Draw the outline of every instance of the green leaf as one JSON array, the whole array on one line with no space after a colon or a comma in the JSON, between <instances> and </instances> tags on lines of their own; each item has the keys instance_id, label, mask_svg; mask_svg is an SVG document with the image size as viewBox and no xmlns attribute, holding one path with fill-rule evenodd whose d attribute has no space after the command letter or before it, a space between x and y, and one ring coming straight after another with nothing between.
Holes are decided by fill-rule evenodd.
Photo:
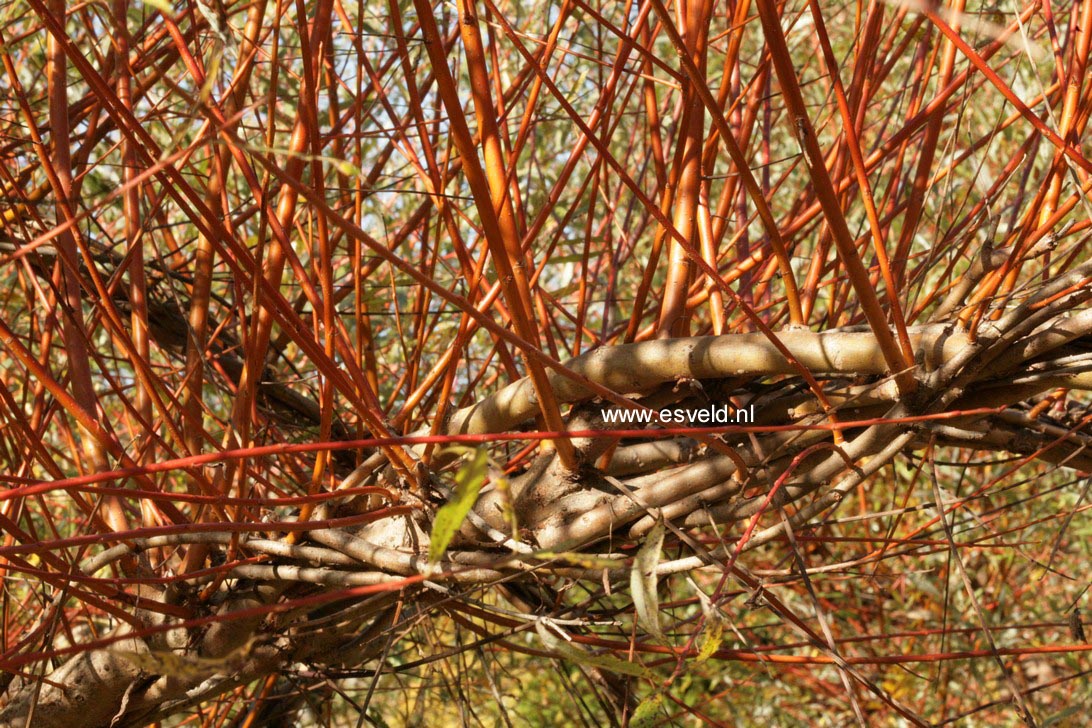
<instances>
[{"instance_id":1,"label":"green leaf","mask_svg":"<svg viewBox=\"0 0 1092 728\"><path fill-rule=\"evenodd\" d=\"M557 264L581 262L583 259L583 253L578 252L554 257L550 258L548 262L551 264Z\"/></svg>"},{"instance_id":2,"label":"green leaf","mask_svg":"<svg viewBox=\"0 0 1092 728\"><path fill-rule=\"evenodd\" d=\"M379 711L375 710L367 712L366 719L379 728L390 728L388 723L383 718Z\"/></svg>"},{"instance_id":3,"label":"green leaf","mask_svg":"<svg viewBox=\"0 0 1092 728\"><path fill-rule=\"evenodd\" d=\"M651 635L662 641L664 637L659 621L659 609L656 570L659 562L664 539L665 529L662 521L658 521L647 536L644 543L638 551L631 572L630 586L639 624Z\"/></svg>"},{"instance_id":4,"label":"green leaf","mask_svg":"<svg viewBox=\"0 0 1092 728\"><path fill-rule=\"evenodd\" d=\"M551 634L543 622L539 621L535 626L541 640L548 649L562 657L581 665L596 667L613 672L638 677L647 678L651 677L651 672L639 663L631 662L604 655L595 655L585 651Z\"/></svg>"},{"instance_id":5,"label":"green leaf","mask_svg":"<svg viewBox=\"0 0 1092 728\"><path fill-rule=\"evenodd\" d=\"M663 701L663 695L661 691L647 697L640 702L634 712L629 723L630 728L648 728L660 724L661 720L661 709Z\"/></svg>"},{"instance_id":6,"label":"green leaf","mask_svg":"<svg viewBox=\"0 0 1092 728\"><path fill-rule=\"evenodd\" d=\"M449 501L438 510L433 524L429 548L429 561L434 564L439 562L471 509L476 502L488 470L488 454L485 448L478 448L470 459L463 465L455 475L455 488Z\"/></svg>"}]
</instances>

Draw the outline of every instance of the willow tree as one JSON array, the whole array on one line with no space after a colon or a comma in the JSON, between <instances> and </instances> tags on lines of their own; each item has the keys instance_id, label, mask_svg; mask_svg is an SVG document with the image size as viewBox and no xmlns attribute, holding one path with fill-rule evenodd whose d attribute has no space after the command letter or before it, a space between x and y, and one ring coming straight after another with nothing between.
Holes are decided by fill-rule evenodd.
<instances>
[{"instance_id":1,"label":"willow tree","mask_svg":"<svg viewBox=\"0 0 1092 728\"><path fill-rule=\"evenodd\" d=\"M964 718L1008 724L1074 720L1092 699L1080 609L1087 582L1092 308L1089 124L1092 2L903 4L688 0L449 2L23 0L2 9L0 414L3 726L235 725L461 723L940 723Z\"/></svg>"}]
</instances>

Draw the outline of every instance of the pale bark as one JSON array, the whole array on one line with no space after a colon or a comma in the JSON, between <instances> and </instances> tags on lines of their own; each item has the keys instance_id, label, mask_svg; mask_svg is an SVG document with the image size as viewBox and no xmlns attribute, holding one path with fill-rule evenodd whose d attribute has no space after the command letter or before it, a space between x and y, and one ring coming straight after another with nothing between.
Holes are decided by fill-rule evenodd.
<instances>
[{"instance_id":1,"label":"pale bark","mask_svg":"<svg viewBox=\"0 0 1092 728\"><path fill-rule=\"evenodd\" d=\"M721 380L796 382L799 364L828 381L830 402L843 422L889 418L868 426L849 426L839 450L819 449L786 470L806 448L830 441L830 429L775 432L724 440L732 455L687 438L635 442L612 451L606 473L593 468L611 438L584 438L576 443L586 465L577 473L563 466L554 454L544 454L510 484L510 496L523 532L523 548L508 538L501 491L488 486L441 567L427 564L430 504L422 503L415 516L400 515L354 529L322 529L309 532L308 543L292 544L267 538L241 539L240 549L269 556L270 562L236 567L220 588L222 621L201 632L196 642L176 628L160 636L137 638L119 627L120 646L88 650L65 661L39 685L12 683L0 714L0 726L22 726L32 711L34 726L133 725L183 711L236 686L282 669L292 661L335 659L355 665L379 654L389 602L362 602L323 627L311 626L306 610L270 617L267 610L295 589L331 589L391 583L423 573L436 584L486 584L538 567L532 549L609 551L611 538L639 539L659 517L691 528L737 521L757 513L773 480L785 475L777 503L799 502L789 523L797 527L829 513L853 489L898 454L933 440L950 446L1009 451L1084 470L1092 469L1086 436L1011 408L999 416L969 415L907 425L905 417L985 406L1013 407L1057 386L1092 388L1092 364L1083 349L1092 330L1092 312L1046 319L1018 318L973 342L949 327L933 325L911 330L917 365L913 373L923 385L911 402L900 399L874 337L865 331L783 332L777 336L797 361L792 363L765 336L752 334L666 340L599 349L564 364L567 369L621 395L642 395L649 406L697 402ZM521 380L453 415L447 433L503 433L531 419L539 412L530 380ZM750 393L766 423L824 423L826 415L806 389L783 385ZM234 659L232 671L180 676L148 674L118 653L170 649L196 659ZM229 533L197 533L142 539L100 552L82 564L87 576L138 551L180 543L200 543L217 550L232 541ZM589 390L552 371L549 378L559 401L582 404L572 412L569 429L609 429L600 416L604 406ZM719 553L661 564L662 573L687 571L725 554ZM381 475L383 457L377 454L345 483L355 485ZM783 534L784 523L755 531L746 548L758 548ZM581 569L562 566L554 573L597 578ZM706 382L704 391L675 385L686 378ZM352 640L363 628L376 638L370 644Z\"/></svg>"}]
</instances>

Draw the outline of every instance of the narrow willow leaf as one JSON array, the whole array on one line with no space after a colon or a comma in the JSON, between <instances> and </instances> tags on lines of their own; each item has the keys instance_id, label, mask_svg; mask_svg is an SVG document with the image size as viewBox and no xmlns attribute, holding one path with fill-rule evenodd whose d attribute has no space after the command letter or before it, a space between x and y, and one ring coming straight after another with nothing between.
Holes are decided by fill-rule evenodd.
<instances>
[{"instance_id":1,"label":"narrow willow leaf","mask_svg":"<svg viewBox=\"0 0 1092 728\"><path fill-rule=\"evenodd\" d=\"M500 471L496 469L490 469L490 479L499 494L502 516L507 526L510 537L518 543L520 539L518 518L513 504L510 483L507 477Z\"/></svg>"},{"instance_id":2,"label":"narrow willow leaf","mask_svg":"<svg viewBox=\"0 0 1092 728\"><path fill-rule=\"evenodd\" d=\"M452 456L464 456L473 455L478 452L478 448L463 445L456 443L446 445L436 453L437 455Z\"/></svg>"},{"instance_id":3,"label":"narrow willow leaf","mask_svg":"<svg viewBox=\"0 0 1092 728\"><path fill-rule=\"evenodd\" d=\"M705 620L699 650L696 661L700 663L709 659L720 647L723 642L725 627L724 617L714 603L694 581L688 577L688 581L697 594Z\"/></svg>"},{"instance_id":4,"label":"narrow willow leaf","mask_svg":"<svg viewBox=\"0 0 1092 728\"><path fill-rule=\"evenodd\" d=\"M236 672L251 651L252 639L238 649L219 658L204 658L196 655L175 653L169 650L138 652L116 649L111 652L128 661L150 675L166 675L182 679L201 679L218 673L225 674Z\"/></svg>"},{"instance_id":5,"label":"narrow willow leaf","mask_svg":"<svg viewBox=\"0 0 1092 728\"><path fill-rule=\"evenodd\" d=\"M549 259L549 264L558 264L580 262L583 260L583 253L579 252L553 257Z\"/></svg>"},{"instance_id":6,"label":"narrow willow leaf","mask_svg":"<svg viewBox=\"0 0 1092 728\"><path fill-rule=\"evenodd\" d=\"M569 552L537 551L532 554L535 558L545 561L561 561L587 569L607 569L619 567L624 565L621 559Z\"/></svg>"},{"instance_id":7,"label":"narrow willow leaf","mask_svg":"<svg viewBox=\"0 0 1092 728\"><path fill-rule=\"evenodd\" d=\"M585 651L551 634L542 621L536 623L536 630L545 647L559 656L581 665L595 667L617 673L646 678L651 677L651 671L639 664L604 655L595 655Z\"/></svg>"},{"instance_id":8,"label":"narrow willow leaf","mask_svg":"<svg viewBox=\"0 0 1092 728\"><path fill-rule=\"evenodd\" d=\"M660 520L648 534L644 543L637 552L631 572L630 586L639 624L651 635L662 640L663 634L659 620L659 610L656 569L659 563L665 531L664 524Z\"/></svg>"},{"instance_id":9,"label":"narrow willow leaf","mask_svg":"<svg viewBox=\"0 0 1092 728\"><path fill-rule=\"evenodd\" d=\"M703 662L707 660L720 648L723 641L724 633L724 626L723 619L717 612L711 618L707 619L703 631L698 654L696 658L697 662Z\"/></svg>"},{"instance_id":10,"label":"narrow willow leaf","mask_svg":"<svg viewBox=\"0 0 1092 728\"><path fill-rule=\"evenodd\" d=\"M378 728L390 728L389 724L385 721L379 711L374 710L367 713L367 718Z\"/></svg>"},{"instance_id":11,"label":"narrow willow leaf","mask_svg":"<svg viewBox=\"0 0 1092 728\"><path fill-rule=\"evenodd\" d=\"M629 723L630 728L650 728L660 724L660 716L663 699L663 695L660 691L641 700L634 712Z\"/></svg>"},{"instance_id":12,"label":"narrow willow leaf","mask_svg":"<svg viewBox=\"0 0 1092 728\"><path fill-rule=\"evenodd\" d=\"M203 677L214 673L215 668L206 668L200 664L200 658L187 658L186 656L167 651L136 652L126 650L116 649L112 652L150 675L165 675L176 676L182 679L193 677Z\"/></svg>"},{"instance_id":13,"label":"narrow willow leaf","mask_svg":"<svg viewBox=\"0 0 1092 728\"><path fill-rule=\"evenodd\" d=\"M485 448L478 448L470 459L455 475L455 488L449 501L438 510L433 524L429 547L429 561L434 564L439 562L471 509L476 502L488 470L488 454Z\"/></svg>"}]
</instances>

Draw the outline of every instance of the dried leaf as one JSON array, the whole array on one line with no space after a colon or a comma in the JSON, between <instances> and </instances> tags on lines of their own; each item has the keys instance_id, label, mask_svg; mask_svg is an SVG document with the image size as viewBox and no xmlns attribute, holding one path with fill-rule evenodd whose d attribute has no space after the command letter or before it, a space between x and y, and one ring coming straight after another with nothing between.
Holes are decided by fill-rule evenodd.
<instances>
[{"instance_id":1,"label":"dried leaf","mask_svg":"<svg viewBox=\"0 0 1092 728\"><path fill-rule=\"evenodd\" d=\"M536 551L532 556L545 561L560 561L587 569L606 569L615 568L623 565L620 559L570 552Z\"/></svg>"},{"instance_id":2,"label":"dried leaf","mask_svg":"<svg viewBox=\"0 0 1092 728\"><path fill-rule=\"evenodd\" d=\"M696 659L699 663L707 660L720 648L723 641L724 633L724 626L723 619L719 614L706 621L701 640L698 654Z\"/></svg>"},{"instance_id":3,"label":"dried leaf","mask_svg":"<svg viewBox=\"0 0 1092 728\"><path fill-rule=\"evenodd\" d=\"M696 661L700 663L706 661L719 649L723 642L725 627L725 620L720 611L711 600L692 579L688 579L698 597L705 621L702 636Z\"/></svg>"},{"instance_id":4,"label":"dried leaf","mask_svg":"<svg viewBox=\"0 0 1092 728\"><path fill-rule=\"evenodd\" d=\"M595 667L617 673L645 678L651 677L651 671L639 664L604 655L595 655L585 651L551 634L542 621L536 623L536 629L541 640L548 649L562 657L581 665Z\"/></svg>"},{"instance_id":5,"label":"dried leaf","mask_svg":"<svg viewBox=\"0 0 1092 728\"><path fill-rule=\"evenodd\" d=\"M156 650L145 652L137 652L117 649L112 652L123 658L150 675L168 675L185 680L203 679L218 673L228 673L235 672L246 657L250 654L253 639L236 650L220 658L205 658L190 654L180 653L168 650Z\"/></svg>"},{"instance_id":6,"label":"dried leaf","mask_svg":"<svg viewBox=\"0 0 1092 728\"><path fill-rule=\"evenodd\" d=\"M661 640L664 636L659 621L659 606L657 588L658 581L656 571L660 559L665 531L662 521L658 521L649 533L634 560L630 578L631 591L639 624L651 635Z\"/></svg>"}]
</instances>

